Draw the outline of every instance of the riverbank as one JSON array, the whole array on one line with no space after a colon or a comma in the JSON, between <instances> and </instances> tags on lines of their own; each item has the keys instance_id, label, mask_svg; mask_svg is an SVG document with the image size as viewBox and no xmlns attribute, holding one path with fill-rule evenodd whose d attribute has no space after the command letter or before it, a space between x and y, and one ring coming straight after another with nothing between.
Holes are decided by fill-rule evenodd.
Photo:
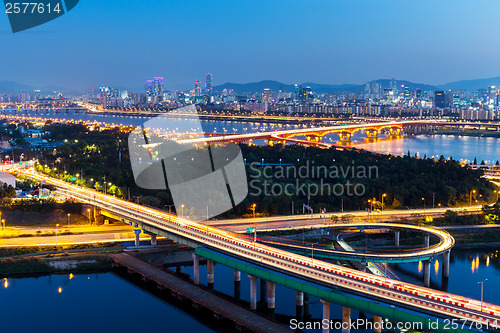
<instances>
[{"instance_id":1,"label":"riverbank","mask_svg":"<svg viewBox=\"0 0 500 333\"><path fill-rule=\"evenodd\" d=\"M43 255L39 254L35 256L21 256L5 258L0 258L0 278L17 277L39 275L90 272L102 272L109 271L112 267L112 262L108 256L109 252L119 252L119 248L107 250L102 249L101 252L89 253L60 253Z\"/></svg>"}]
</instances>

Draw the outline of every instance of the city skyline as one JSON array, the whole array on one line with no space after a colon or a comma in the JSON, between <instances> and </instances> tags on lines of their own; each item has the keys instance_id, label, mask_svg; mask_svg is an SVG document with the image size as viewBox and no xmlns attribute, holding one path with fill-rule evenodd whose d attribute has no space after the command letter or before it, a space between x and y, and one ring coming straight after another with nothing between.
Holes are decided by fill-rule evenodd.
<instances>
[{"instance_id":1,"label":"city skyline","mask_svg":"<svg viewBox=\"0 0 500 333\"><path fill-rule=\"evenodd\" d=\"M139 81L163 72L172 89L184 89L192 85L191 81L209 71L217 74L216 82L253 82L268 78L284 82L314 82L336 84L354 83L359 84L378 78L402 78L414 82L426 82L437 85L458 80L494 76L500 71L497 61L500 52L494 31L498 31L500 27L495 15L500 5L488 3L488 11L483 10L481 4L459 1L404 3L389 0L382 4L365 2L354 3L332 3L323 1L303 3L295 1L256 2L235 4L225 1L216 4L142 1L121 8L115 0L102 3L88 0L60 19L26 32L15 34L8 33L8 20L0 21L3 41L10 51L3 54L3 62L11 64L0 69L0 79L41 86L63 86L73 90L83 90L103 84L137 90Z\"/></svg>"}]
</instances>

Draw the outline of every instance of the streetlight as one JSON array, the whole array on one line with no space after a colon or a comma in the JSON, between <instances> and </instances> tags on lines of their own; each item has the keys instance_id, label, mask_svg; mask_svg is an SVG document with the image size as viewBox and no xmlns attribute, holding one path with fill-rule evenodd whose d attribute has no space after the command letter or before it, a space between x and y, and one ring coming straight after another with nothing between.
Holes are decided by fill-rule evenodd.
<instances>
[{"instance_id":1,"label":"streetlight","mask_svg":"<svg viewBox=\"0 0 500 333\"><path fill-rule=\"evenodd\" d=\"M89 207L87 210L88 214L89 224L91 225L92 224L91 221L91 210Z\"/></svg>"},{"instance_id":2,"label":"streetlight","mask_svg":"<svg viewBox=\"0 0 500 333\"><path fill-rule=\"evenodd\" d=\"M472 190L470 191L469 200L469 206L473 205L472 204L472 194L475 194L476 192L476 190Z\"/></svg>"},{"instance_id":3,"label":"streetlight","mask_svg":"<svg viewBox=\"0 0 500 333\"><path fill-rule=\"evenodd\" d=\"M385 193L383 194L382 195L382 202L381 200L382 206L382 212L384 209L384 198L388 195Z\"/></svg>"},{"instance_id":4,"label":"streetlight","mask_svg":"<svg viewBox=\"0 0 500 333\"><path fill-rule=\"evenodd\" d=\"M68 231L69 234L70 232L70 213L68 213L67 216Z\"/></svg>"},{"instance_id":5,"label":"streetlight","mask_svg":"<svg viewBox=\"0 0 500 333\"><path fill-rule=\"evenodd\" d=\"M253 216L255 219L256 215L255 212L256 208L256 204L254 204L256 203L252 204L251 208L253 212Z\"/></svg>"},{"instance_id":6,"label":"streetlight","mask_svg":"<svg viewBox=\"0 0 500 333\"><path fill-rule=\"evenodd\" d=\"M58 230L59 224L56 224L56 236L55 240L56 246L56 252L57 250L58 245L57 240Z\"/></svg>"},{"instance_id":7,"label":"streetlight","mask_svg":"<svg viewBox=\"0 0 500 333\"><path fill-rule=\"evenodd\" d=\"M425 199L426 198L422 197L423 207L424 211L426 207L425 206Z\"/></svg>"},{"instance_id":8,"label":"streetlight","mask_svg":"<svg viewBox=\"0 0 500 333\"><path fill-rule=\"evenodd\" d=\"M480 312L482 312L483 306L483 294L484 286L484 282L485 282L489 279L486 279L480 282L477 283L480 284L481 284L481 303Z\"/></svg>"}]
</instances>

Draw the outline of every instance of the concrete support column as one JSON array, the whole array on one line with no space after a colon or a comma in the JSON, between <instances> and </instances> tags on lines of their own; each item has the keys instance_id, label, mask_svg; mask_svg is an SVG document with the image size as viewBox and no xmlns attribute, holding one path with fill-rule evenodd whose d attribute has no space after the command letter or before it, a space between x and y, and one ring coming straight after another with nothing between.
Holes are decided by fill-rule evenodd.
<instances>
[{"instance_id":1,"label":"concrete support column","mask_svg":"<svg viewBox=\"0 0 500 333\"><path fill-rule=\"evenodd\" d=\"M304 293L302 292L296 291L296 306L298 306L303 307L304 305Z\"/></svg>"},{"instance_id":2,"label":"concrete support column","mask_svg":"<svg viewBox=\"0 0 500 333\"><path fill-rule=\"evenodd\" d=\"M425 248L429 248L430 246L430 236L428 235L427 234L424 238L424 246Z\"/></svg>"},{"instance_id":3,"label":"concrete support column","mask_svg":"<svg viewBox=\"0 0 500 333\"><path fill-rule=\"evenodd\" d=\"M342 307L342 333L350 333L351 311L351 309L347 307Z\"/></svg>"},{"instance_id":4,"label":"concrete support column","mask_svg":"<svg viewBox=\"0 0 500 333\"><path fill-rule=\"evenodd\" d=\"M400 245L400 232L401 231L397 230L395 232L395 247L399 247Z\"/></svg>"},{"instance_id":5,"label":"concrete support column","mask_svg":"<svg viewBox=\"0 0 500 333\"><path fill-rule=\"evenodd\" d=\"M323 300L320 300L323 306L322 317L322 322L325 323L325 322L329 324L324 326L323 327L322 332L325 333L329 333L330 329L329 330L330 314L330 307L331 303L327 301Z\"/></svg>"},{"instance_id":6,"label":"concrete support column","mask_svg":"<svg viewBox=\"0 0 500 333\"><path fill-rule=\"evenodd\" d=\"M234 270L234 297L236 300L240 300L241 296L241 272L237 270Z\"/></svg>"},{"instance_id":7,"label":"concrete support column","mask_svg":"<svg viewBox=\"0 0 500 333\"><path fill-rule=\"evenodd\" d=\"M310 317L309 308L309 294L305 293L303 294L304 302L304 318L306 318Z\"/></svg>"},{"instance_id":8,"label":"concrete support column","mask_svg":"<svg viewBox=\"0 0 500 333\"><path fill-rule=\"evenodd\" d=\"M297 291L296 292L296 317L298 321L302 321L304 317L304 293Z\"/></svg>"},{"instance_id":9,"label":"concrete support column","mask_svg":"<svg viewBox=\"0 0 500 333\"><path fill-rule=\"evenodd\" d=\"M267 302L267 281L263 279L260 279L260 302L265 303L263 302Z\"/></svg>"},{"instance_id":10,"label":"concrete support column","mask_svg":"<svg viewBox=\"0 0 500 333\"><path fill-rule=\"evenodd\" d=\"M382 318L378 316L374 316L373 324L374 332L375 333L381 333L382 323Z\"/></svg>"},{"instance_id":11,"label":"concrete support column","mask_svg":"<svg viewBox=\"0 0 500 333\"><path fill-rule=\"evenodd\" d=\"M443 258L443 267L442 274L444 278L449 278L450 259L450 251L448 251L444 253Z\"/></svg>"},{"instance_id":12,"label":"concrete support column","mask_svg":"<svg viewBox=\"0 0 500 333\"><path fill-rule=\"evenodd\" d=\"M197 254L193 253L193 274L193 281L195 285L198 285L199 283L199 257Z\"/></svg>"},{"instance_id":13,"label":"concrete support column","mask_svg":"<svg viewBox=\"0 0 500 333\"><path fill-rule=\"evenodd\" d=\"M267 298L268 308L270 309L274 309L275 307L275 283L267 281Z\"/></svg>"},{"instance_id":14,"label":"concrete support column","mask_svg":"<svg viewBox=\"0 0 500 333\"><path fill-rule=\"evenodd\" d=\"M250 275L248 275L248 276L250 280L250 309L252 310L256 310L257 306L257 277Z\"/></svg>"},{"instance_id":15,"label":"concrete support column","mask_svg":"<svg viewBox=\"0 0 500 333\"><path fill-rule=\"evenodd\" d=\"M213 287L214 283L214 262L211 260L207 260L207 286L209 287Z\"/></svg>"},{"instance_id":16,"label":"concrete support column","mask_svg":"<svg viewBox=\"0 0 500 333\"><path fill-rule=\"evenodd\" d=\"M430 260L428 260L424 262L424 286L426 287L430 287L430 274L431 276Z\"/></svg>"},{"instance_id":17,"label":"concrete support column","mask_svg":"<svg viewBox=\"0 0 500 333\"><path fill-rule=\"evenodd\" d=\"M153 234L151 236L151 244L152 246L156 246L157 244L157 235Z\"/></svg>"},{"instance_id":18,"label":"concrete support column","mask_svg":"<svg viewBox=\"0 0 500 333\"><path fill-rule=\"evenodd\" d=\"M142 231L143 230L137 229L134 230L135 238L135 246L139 246L140 244L140 238L139 238Z\"/></svg>"}]
</instances>

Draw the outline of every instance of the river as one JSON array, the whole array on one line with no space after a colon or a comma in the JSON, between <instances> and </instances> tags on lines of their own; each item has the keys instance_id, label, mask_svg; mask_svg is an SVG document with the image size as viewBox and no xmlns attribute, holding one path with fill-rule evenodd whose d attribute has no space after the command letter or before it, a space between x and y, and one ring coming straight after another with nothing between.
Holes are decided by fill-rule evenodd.
<instances>
[{"instance_id":1,"label":"river","mask_svg":"<svg viewBox=\"0 0 500 333\"><path fill-rule=\"evenodd\" d=\"M0 288L2 332L8 333L59 332L145 332L164 331L180 333L196 332L200 333L214 332L213 328L204 325L196 318L147 293L112 273L56 275L33 278L20 278L3 280ZM480 299L480 282L487 280L484 284L484 301L500 304L500 291L495 285L500 282L500 266L497 249L491 250L454 250L451 257L449 286L449 292ZM292 290L276 285L276 313L292 317L295 313L295 294ZM215 265L215 290L233 295L233 270L222 265ZM418 276L423 268L417 263L410 263L394 268L403 280L421 284L422 279ZM433 263L432 274L433 288L441 287L441 262L438 260ZM322 309L318 299L311 297L310 312L313 318L320 318ZM246 274L242 274L241 295L244 300L249 300L249 281ZM332 304L332 319L340 319L341 308ZM206 266L200 266L200 282L206 285ZM183 267L182 272L192 274L192 267ZM352 318L357 318L358 312L352 311Z\"/></svg>"},{"instance_id":2,"label":"river","mask_svg":"<svg viewBox=\"0 0 500 333\"><path fill-rule=\"evenodd\" d=\"M442 155L446 158L473 161L475 157L479 162L483 160L493 164L500 159L500 138L447 135L429 135L407 136L393 138L381 135L379 139L366 139L364 133L358 132L353 135L353 145L368 150L383 153L389 153L400 156L408 153L422 157L438 157ZM6 117L20 119L20 117L29 117L32 121L34 116L39 120L70 121L85 121L89 122L96 121L102 123L127 126L137 126L154 117L141 116L115 115L88 113L70 114L57 114L53 112L41 115L28 110L27 114L17 114L7 112ZM204 131L210 133L230 134L235 133L248 133L285 130L302 128L308 125L246 122L236 121L202 120L201 125ZM338 143L338 136L333 133L322 138L324 142ZM180 120L171 119L172 129L179 126L185 125L186 120Z\"/></svg>"}]
</instances>

